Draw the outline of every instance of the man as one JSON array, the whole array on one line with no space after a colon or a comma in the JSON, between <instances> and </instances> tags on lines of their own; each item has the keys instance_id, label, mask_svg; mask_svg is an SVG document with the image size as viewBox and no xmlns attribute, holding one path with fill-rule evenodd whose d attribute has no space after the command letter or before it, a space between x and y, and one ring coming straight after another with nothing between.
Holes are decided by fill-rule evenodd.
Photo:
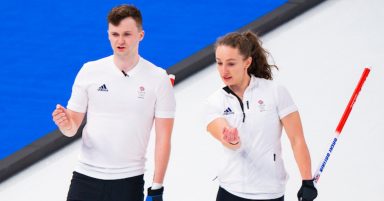
<instances>
[{"instance_id":1,"label":"man","mask_svg":"<svg viewBox=\"0 0 384 201\"><path fill-rule=\"evenodd\" d=\"M138 50L139 44L144 36L141 13L137 8L131 5L121 5L112 9L108 16L108 34L110 43L113 50L113 55L84 64L77 76L72 89L72 94L66 109L58 104L52 115L55 123L64 135L70 137L75 135L86 113L87 121L82 133L82 146L78 164L74 171L68 195L67 200L82 200L96 201L100 200L117 201L121 200L142 201L144 197L143 191L144 183L143 177L146 151L153 122L155 122L155 169L152 187L149 187L147 200L162 200L163 187L162 185L170 155L171 132L173 127L175 108L175 100L172 85L165 71L140 57Z\"/></svg>"}]
</instances>

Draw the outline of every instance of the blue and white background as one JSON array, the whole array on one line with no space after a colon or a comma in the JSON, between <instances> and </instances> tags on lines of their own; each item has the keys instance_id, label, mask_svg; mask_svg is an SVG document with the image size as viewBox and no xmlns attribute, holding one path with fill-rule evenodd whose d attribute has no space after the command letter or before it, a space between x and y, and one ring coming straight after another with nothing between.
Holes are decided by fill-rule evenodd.
<instances>
[{"instance_id":1,"label":"blue and white background","mask_svg":"<svg viewBox=\"0 0 384 201\"><path fill-rule=\"evenodd\" d=\"M357 100L318 185L319 195L316 201L351 200L383 201L382 191L384 184L384 133L383 103L384 69L383 53L384 49L384 28L381 24L384 19L384 2L380 0L329 0L263 36L264 45L271 53L271 58L281 70L275 72L275 80L286 85L299 108L306 138L311 154L314 171L324 157L333 138L333 133L365 66L371 66L372 70ZM49 116L56 103L66 104L75 74L84 62L111 54L107 39L105 17L110 8L123 1L94 1L90 2L48 1L40 2L5 1L0 6L1 31L0 104L0 153L4 156L32 141L42 135L56 129ZM257 4L277 5L284 2L266 1L213 1L212 5L197 1L158 1L134 1L143 11L146 36L141 47L141 54L155 63L167 68L211 43L221 34L241 27L259 17L254 11L262 8L251 6ZM176 119L173 136L172 155L165 182L165 201L206 201L215 200L218 184L212 180L216 175L215 159L220 157L222 147L204 129L204 100L222 84L213 64L175 86L177 105ZM80 143L76 141L0 184L0 201L13 201L38 200L44 201L65 200L72 172L77 159ZM286 168L290 176L286 191L286 201L297 200L296 193L300 186L300 176L287 137L283 134L282 142ZM146 176L146 188L150 185L153 172L153 149L149 147ZM164 28L162 36L155 36L160 30ZM177 21L187 15L190 19ZM164 26L169 23L179 27ZM161 16L169 13L172 18ZM218 16L209 23L211 16ZM179 40L191 40L190 44ZM189 30L179 34L184 28ZM174 48L165 48L169 44ZM249 18L239 17L243 14ZM201 39L208 41L195 42Z\"/></svg>"},{"instance_id":2,"label":"blue and white background","mask_svg":"<svg viewBox=\"0 0 384 201\"><path fill-rule=\"evenodd\" d=\"M51 119L51 113L58 102L65 106L70 95L72 84L79 69L85 62L98 59L112 54L107 35L107 15L111 8L128 2L120 0L104 1L69 1L49 0L27 1L16 0L3 2L0 8L0 19L2 26L0 34L0 92L0 160L56 129ZM166 69L213 43L217 37L231 31L235 31L285 3L287 0L252 1L246 0L239 0L236 4L231 1L205 1L201 0L185 1L166 0L162 1L141 1L135 0L128 3L135 5L141 9L144 21L145 38L139 47L141 56Z\"/></svg>"}]
</instances>

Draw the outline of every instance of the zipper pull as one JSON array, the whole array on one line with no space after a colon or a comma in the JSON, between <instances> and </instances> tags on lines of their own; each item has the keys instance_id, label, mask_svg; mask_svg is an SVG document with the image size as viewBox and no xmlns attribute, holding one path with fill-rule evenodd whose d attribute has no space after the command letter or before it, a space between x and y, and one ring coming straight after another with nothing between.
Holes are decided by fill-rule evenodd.
<instances>
[{"instance_id":1,"label":"zipper pull","mask_svg":"<svg viewBox=\"0 0 384 201\"><path fill-rule=\"evenodd\" d=\"M249 101L247 99L246 103L247 105L247 109L249 109Z\"/></svg>"}]
</instances>

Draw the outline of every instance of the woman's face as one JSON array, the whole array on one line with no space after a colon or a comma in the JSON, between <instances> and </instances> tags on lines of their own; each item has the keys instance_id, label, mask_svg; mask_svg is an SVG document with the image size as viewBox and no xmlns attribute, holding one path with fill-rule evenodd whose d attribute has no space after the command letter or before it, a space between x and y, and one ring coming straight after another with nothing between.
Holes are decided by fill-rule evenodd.
<instances>
[{"instance_id":1,"label":"woman's face","mask_svg":"<svg viewBox=\"0 0 384 201\"><path fill-rule=\"evenodd\" d=\"M216 48L216 60L217 68L221 78L226 86L231 86L236 87L241 85L247 75L248 77L247 70L250 65L252 61L251 57L244 59L244 56L240 54L239 49L224 45L221 45Z\"/></svg>"}]
</instances>

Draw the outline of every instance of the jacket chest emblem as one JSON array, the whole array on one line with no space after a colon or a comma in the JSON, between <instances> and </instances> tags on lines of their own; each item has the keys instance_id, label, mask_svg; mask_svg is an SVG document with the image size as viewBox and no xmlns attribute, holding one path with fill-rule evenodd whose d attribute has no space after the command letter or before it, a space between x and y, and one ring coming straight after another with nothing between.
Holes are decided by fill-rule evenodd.
<instances>
[{"instance_id":1,"label":"jacket chest emblem","mask_svg":"<svg viewBox=\"0 0 384 201\"><path fill-rule=\"evenodd\" d=\"M138 92L138 96L136 97L143 99L144 99L146 92L144 87L142 86L141 85L138 89L137 94Z\"/></svg>"}]
</instances>

